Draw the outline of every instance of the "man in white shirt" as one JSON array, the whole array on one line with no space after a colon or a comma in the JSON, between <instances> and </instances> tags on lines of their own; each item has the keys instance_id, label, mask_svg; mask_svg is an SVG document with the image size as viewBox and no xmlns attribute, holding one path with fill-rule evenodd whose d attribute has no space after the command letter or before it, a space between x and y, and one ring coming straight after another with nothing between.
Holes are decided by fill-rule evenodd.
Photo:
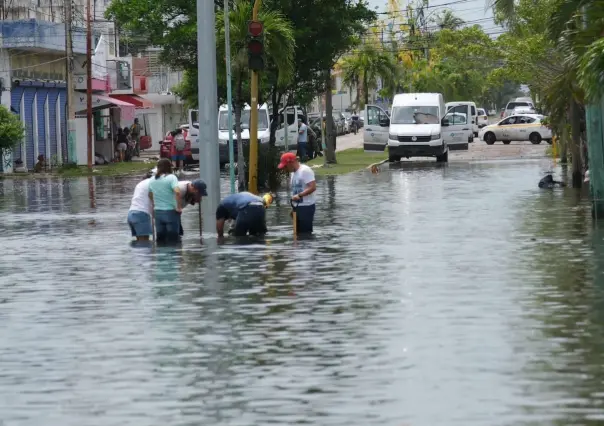
<instances>
[{"instance_id":1,"label":"man in white shirt","mask_svg":"<svg viewBox=\"0 0 604 426\"><path fill-rule=\"evenodd\" d=\"M297 225L297 232L300 234L309 234L313 232L313 224L315 211L316 185L315 175L313 171L310 167L300 163L297 157L293 153L287 152L281 156L281 160L278 166L279 169L284 169L291 173L292 203L296 207Z\"/></svg>"}]
</instances>

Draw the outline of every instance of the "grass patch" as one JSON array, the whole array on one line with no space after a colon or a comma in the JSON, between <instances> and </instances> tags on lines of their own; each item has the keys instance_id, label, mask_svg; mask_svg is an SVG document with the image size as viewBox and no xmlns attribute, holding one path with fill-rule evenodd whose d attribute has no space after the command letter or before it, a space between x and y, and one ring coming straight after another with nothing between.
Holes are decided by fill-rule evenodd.
<instances>
[{"instance_id":1,"label":"grass patch","mask_svg":"<svg viewBox=\"0 0 604 426\"><path fill-rule=\"evenodd\" d=\"M63 177L98 176L115 176L142 173L153 168L155 164L154 162L124 162L120 163L114 163L103 165L94 166L91 172L87 166L64 165L58 169L57 174Z\"/></svg>"},{"instance_id":2,"label":"grass patch","mask_svg":"<svg viewBox=\"0 0 604 426\"><path fill-rule=\"evenodd\" d=\"M331 164L326 167L323 166L318 168L313 169L316 175L324 176L333 175L341 175L365 169L372 164L380 162L387 159L387 153L365 153L363 149L347 149L336 153L337 164ZM324 160L323 157L319 157L310 161L306 164L310 166L319 165L323 165Z\"/></svg>"}]
</instances>

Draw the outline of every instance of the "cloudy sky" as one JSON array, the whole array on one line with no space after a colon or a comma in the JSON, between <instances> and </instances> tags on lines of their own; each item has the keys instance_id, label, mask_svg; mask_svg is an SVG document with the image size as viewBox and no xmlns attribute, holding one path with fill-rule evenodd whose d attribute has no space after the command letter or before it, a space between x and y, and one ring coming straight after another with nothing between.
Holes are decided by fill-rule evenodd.
<instances>
[{"instance_id":1,"label":"cloudy sky","mask_svg":"<svg viewBox=\"0 0 604 426\"><path fill-rule=\"evenodd\" d=\"M470 25L475 24L481 25L485 31L495 37L501 33L501 29L495 25L492 19L492 12L490 8L486 8L487 0L428 0L428 14L436 14L440 11L447 9L451 10ZM370 7L379 12L383 12L387 10L387 0L368 0ZM409 3L409 0L400 0L399 2L403 8ZM416 4L416 1L411 2Z\"/></svg>"}]
</instances>

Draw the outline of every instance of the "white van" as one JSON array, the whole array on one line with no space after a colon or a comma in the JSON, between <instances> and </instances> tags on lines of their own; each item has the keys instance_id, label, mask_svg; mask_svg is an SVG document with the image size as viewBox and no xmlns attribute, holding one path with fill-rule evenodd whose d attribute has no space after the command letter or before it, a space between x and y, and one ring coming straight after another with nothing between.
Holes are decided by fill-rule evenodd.
<instances>
[{"instance_id":1,"label":"white van","mask_svg":"<svg viewBox=\"0 0 604 426\"><path fill-rule=\"evenodd\" d=\"M287 122L287 151L296 151L298 142L298 120L304 119L304 111L298 106L290 106L285 109L281 109L279 112L279 124L275 136L276 140L275 144L282 149L285 149L285 142L286 144L285 136L286 132L284 122L286 118Z\"/></svg>"},{"instance_id":2,"label":"white van","mask_svg":"<svg viewBox=\"0 0 604 426\"><path fill-rule=\"evenodd\" d=\"M229 162L229 149L228 145L229 141L228 118L228 106L225 104L219 107L218 120L219 159L221 167ZM257 136L259 144L268 144L270 140L270 126L269 113L267 103L258 107L258 121ZM250 138L250 132L249 134L251 115L251 108L247 103L242 110L241 119L241 137L244 145L248 145ZM238 154L237 147L237 136L235 132L235 117L234 110L232 110L233 130L233 135L235 162Z\"/></svg>"},{"instance_id":3,"label":"white van","mask_svg":"<svg viewBox=\"0 0 604 426\"><path fill-rule=\"evenodd\" d=\"M229 162L229 153L228 144L229 140L228 123L228 109L227 105L223 105L219 108L218 117L218 131L219 157L220 165L223 166ZM189 132L187 138L191 144L191 152L194 160L199 160L199 142L198 138L199 134L198 110L189 110ZM270 132L268 107L265 103L264 105L259 106L258 119L258 143L263 144L269 142ZM242 139L244 144L249 143L249 137L250 115L251 107L246 104L242 112L241 120L242 128ZM237 157L236 133L233 134L235 158ZM233 126L235 118L233 109L232 114Z\"/></svg>"},{"instance_id":4,"label":"white van","mask_svg":"<svg viewBox=\"0 0 604 426\"><path fill-rule=\"evenodd\" d=\"M456 115L446 116L446 108L442 94L436 93L415 93L413 94L399 94L394 96L390 118L381 107L373 105L367 105L365 109L366 121L364 128L364 150L371 152L383 152L387 144L389 152L389 161L399 161L403 157L407 158L429 156L436 157L438 162L448 162L449 145L467 144L468 124L458 124L459 119L454 120L450 123L449 118L454 119Z\"/></svg>"},{"instance_id":5,"label":"white van","mask_svg":"<svg viewBox=\"0 0 604 426\"><path fill-rule=\"evenodd\" d=\"M459 101L461 102L449 102L446 104L447 112L452 112L456 113L465 114L472 123L468 123L468 142L471 143L473 142L474 138L478 136L479 129L478 120L478 114L476 104L473 102ZM451 147L452 149L456 149L456 147ZM467 149L467 146L464 148Z\"/></svg>"}]
</instances>

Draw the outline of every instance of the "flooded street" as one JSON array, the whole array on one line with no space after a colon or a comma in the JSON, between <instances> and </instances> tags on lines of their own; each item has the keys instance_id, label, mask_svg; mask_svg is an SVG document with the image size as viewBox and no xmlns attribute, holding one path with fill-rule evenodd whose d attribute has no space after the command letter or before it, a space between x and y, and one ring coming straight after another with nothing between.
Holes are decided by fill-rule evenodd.
<instances>
[{"instance_id":1,"label":"flooded street","mask_svg":"<svg viewBox=\"0 0 604 426\"><path fill-rule=\"evenodd\" d=\"M285 191L268 211L269 234L264 242L218 246L211 235L200 246L197 209L189 206L184 213L185 239L181 248L132 247L126 217L136 178L17 181L0 181L0 231L2 238L0 312L0 424L10 426L226 425L305 424L315 425L462 426L538 424L585 425L604 420L604 231L592 229L589 201L572 190L542 191L536 185L551 164L546 160L452 163L445 168L433 162L387 166L380 174L360 173L319 181L314 239L294 242Z\"/></svg>"}]
</instances>

